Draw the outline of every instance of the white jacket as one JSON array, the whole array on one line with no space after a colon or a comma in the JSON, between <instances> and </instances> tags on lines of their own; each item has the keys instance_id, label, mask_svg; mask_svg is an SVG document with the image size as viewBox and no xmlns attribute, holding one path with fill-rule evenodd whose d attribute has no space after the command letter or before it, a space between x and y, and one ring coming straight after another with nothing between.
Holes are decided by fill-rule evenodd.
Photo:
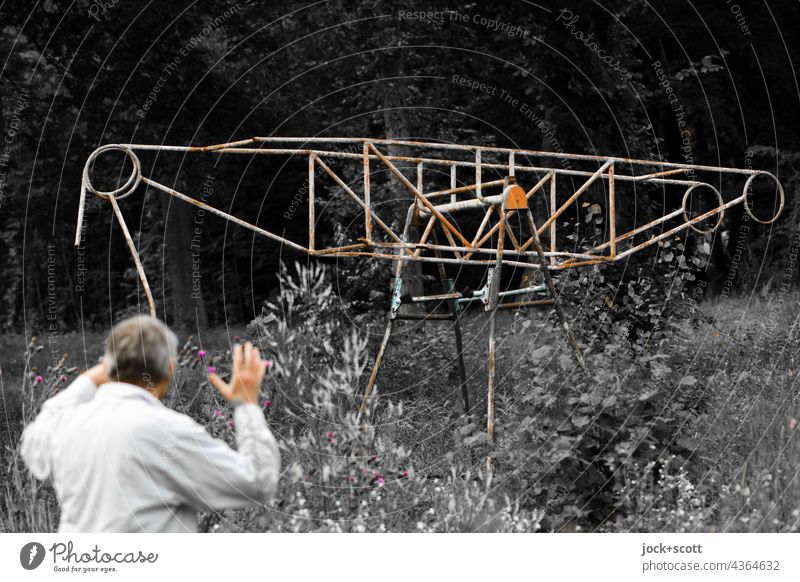
<instances>
[{"instance_id":1,"label":"white jacket","mask_svg":"<svg viewBox=\"0 0 800 582\"><path fill-rule=\"evenodd\" d=\"M197 510L219 510L267 503L275 491L279 475L280 455L277 444L258 405L240 404L233 413L238 452L219 439L214 438L200 425L187 416L167 408L155 397L140 387L123 383L107 383L98 388L85 376L80 376L70 386L44 403L38 417L26 427L22 438L21 455L33 475L40 479L51 478L61 507L59 532L197 532Z\"/></svg>"}]
</instances>

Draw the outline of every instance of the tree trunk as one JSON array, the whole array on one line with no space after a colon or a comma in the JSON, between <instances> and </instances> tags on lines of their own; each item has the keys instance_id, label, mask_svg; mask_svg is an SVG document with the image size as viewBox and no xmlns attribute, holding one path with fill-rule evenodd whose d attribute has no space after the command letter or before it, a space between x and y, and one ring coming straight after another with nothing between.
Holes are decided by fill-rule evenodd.
<instances>
[{"instance_id":1,"label":"tree trunk","mask_svg":"<svg viewBox=\"0 0 800 582\"><path fill-rule=\"evenodd\" d=\"M162 211L165 218L165 250L171 294L172 316L172 325L180 330L186 331L191 329L207 327L208 322L202 288L202 278L200 274L202 263L203 217L199 214L198 209L192 208L181 202L175 202L167 197L161 197Z\"/></svg>"},{"instance_id":2,"label":"tree trunk","mask_svg":"<svg viewBox=\"0 0 800 582\"><path fill-rule=\"evenodd\" d=\"M398 45L395 49L383 51L381 67L383 79L392 79L383 82L383 112L384 134L387 139L406 139L410 137L408 118L406 114L406 83L403 78L405 73L405 51ZM387 178L385 194L391 202L383 207L391 210L391 216L385 219L400 236L402 232L409 207L416 197L395 176L386 172ZM409 262L403 270L404 292L414 295L422 295L424 290L422 264L417 262ZM391 145L386 147L386 154L390 156L409 154L400 147ZM399 20L395 19L394 38L400 40ZM405 175L412 183L416 184L416 177L410 175L406 170ZM412 226L411 237L415 237L417 229ZM403 163L394 163L403 172Z\"/></svg>"}]
</instances>

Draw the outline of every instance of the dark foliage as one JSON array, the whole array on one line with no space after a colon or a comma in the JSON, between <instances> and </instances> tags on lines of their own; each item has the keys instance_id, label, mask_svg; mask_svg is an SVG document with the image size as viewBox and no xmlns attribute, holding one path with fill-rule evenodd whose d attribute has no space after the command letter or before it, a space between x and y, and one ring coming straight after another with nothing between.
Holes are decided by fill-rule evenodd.
<instances>
[{"instance_id":1,"label":"dark foliage","mask_svg":"<svg viewBox=\"0 0 800 582\"><path fill-rule=\"evenodd\" d=\"M56 0L37 4L13 0L0 6L0 42L4 63L0 78L0 128L6 140L0 200L0 320L5 329L43 330L53 322L61 330L107 323L108 315L140 310L143 300L125 245L104 204L89 201L86 243L80 254L71 247L82 164L93 147L106 142L216 143L254 135L304 135L406 137L683 160L688 138L693 161L764 168L779 174L787 190L788 218L771 228L750 226L747 251L736 264L763 269L737 268L731 287L761 285L780 275L780 261L797 229L798 97L791 64L799 61L797 35L782 35L778 24L798 21L798 4L739 2L747 29L723 2L674 3L621 0L602 4L506 2L493 4L385 2L266 3L228 0L156 3L143 10L134 3L72 4ZM123 207L145 257L160 304L178 327L252 320L276 285L278 262L295 258L249 233L207 216L201 252L202 299L191 301L191 267L187 229L195 215L178 204L167 206L156 192L138 192ZM303 167L215 162L192 166L179 159L153 156L142 161L161 180L195 192L212 176L214 201L271 229L302 232L303 218L284 219L283 211L301 184ZM741 214L730 213L718 237L710 240L710 266L698 277L716 294L725 288L741 225ZM349 298L362 310L383 303L387 276L374 286L362 282L378 275L374 266L339 265ZM660 191L644 191L620 205L621 223L676 204ZM652 64L659 60L685 114L686 134L680 132L672 105ZM325 214L321 237L331 238L353 212L332 204ZM657 279L650 255L619 276ZM180 55L180 63L144 110L164 67ZM453 82L454 76L482 81L497 91L471 91ZM636 299L614 301L619 319L636 309ZM492 30L484 18L520 27ZM608 66L599 60L594 46L607 50ZM419 11L440 10L440 17L413 16ZM50 281L58 290L55 302L47 293Z\"/></svg>"}]
</instances>

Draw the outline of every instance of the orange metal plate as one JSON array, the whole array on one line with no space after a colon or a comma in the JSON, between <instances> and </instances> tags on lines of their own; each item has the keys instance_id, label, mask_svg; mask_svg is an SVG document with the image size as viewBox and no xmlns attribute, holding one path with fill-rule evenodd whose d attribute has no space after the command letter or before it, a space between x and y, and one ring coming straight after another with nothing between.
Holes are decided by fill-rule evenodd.
<instances>
[{"instance_id":1,"label":"orange metal plate","mask_svg":"<svg viewBox=\"0 0 800 582\"><path fill-rule=\"evenodd\" d=\"M510 185L507 198L507 210L520 210L529 208L525 190L521 187L517 185Z\"/></svg>"}]
</instances>

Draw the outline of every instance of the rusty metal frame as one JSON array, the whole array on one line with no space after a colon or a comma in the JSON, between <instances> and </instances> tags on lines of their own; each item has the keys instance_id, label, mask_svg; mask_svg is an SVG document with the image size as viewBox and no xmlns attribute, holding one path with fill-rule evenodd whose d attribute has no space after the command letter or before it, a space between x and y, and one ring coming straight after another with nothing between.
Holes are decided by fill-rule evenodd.
<instances>
[{"instance_id":1,"label":"rusty metal frame","mask_svg":"<svg viewBox=\"0 0 800 582\"><path fill-rule=\"evenodd\" d=\"M621 260L682 230L695 229L697 224L716 216L719 225L727 209L745 202L754 179L763 175L774 181L780 194L780 208L772 219L752 218L765 225L778 219L783 208L784 193L781 184L772 174L762 171L603 156L542 152L528 150L396 140L374 140L363 138L292 138L256 137L250 139L203 147L132 144L113 144L100 147L91 154L85 168L79 212L79 224L82 219L87 191L105 199L115 197L118 201L129 195L142 183L208 211L276 241L311 255L360 256L397 260L405 254L415 255L412 260L427 261L418 250L436 250L458 254L457 261L485 266L491 262L472 258L477 254L497 255L497 248L484 246L497 234L500 221L483 233L500 201L500 195L484 196L483 191L503 184L501 179L482 182L483 171L498 171L519 178L522 173L542 176L527 193L529 199L550 182L550 214L538 228L538 236L549 235L550 247L545 253L553 270L567 269L597 263ZM270 155L306 157L308 164L309 231L306 244L288 240L143 176L137 153L147 151L189 153L199 152L223 155ZM426 236L416 241L404 241L376 214L371 201L371 161L379 161L414 195L420 215L434 217L444 228L449 245L429 244ZM364 211L364 234L356 244L339 247L317 248L314 206L317 165ZM557 250L557 220L599 181L607 188L609 233L606 240L585 251ZM620 183L649 184L686 187L682 208L624 233L616 233L616 186ZM89 178L89 168L99 155L108 150L124 151L132 161L133 170L127 182L115 192L96 191ZM718 176L743 177L747 180L740 196L724 203L719 192L711 183L689 178L675 178L681 174L693 175L699 172L708 172ZM362 160L364 191L360 198L325 160ZM720 203L710 211L690 219L686 207L690 192L700 188L712 189ZM485 209L484 219L475 237L468 238L445 216L473 209ZM423 171L424 167L448 167L450 174L450 188L423 193ZM619 253L620 243L682 216L683 222ZM536 256L530 239L513 250L507 250L503 265L522 266L525 258ZM557 185L559 177L587 179L555 210ZM524 165L515 161L522 157L547 162L594 163L600 167L591 171L531 164ZM378 148L385 146L446 153L448 157L386 155ZM458 168L475 168L475 183L457 186L456 173ZM415 186L397 166L398 162L412 163L417 167L418 180ZM658 170L639 174L618 172L619 165ZM508 163L486 162L485 154L508 155ZM373 222L392 240L382 241L373 238ZM344 145L361 145L362 154L333 149ZM450 196L449 202L437 204L435 199ZM462 159L465 152L474 153L474 160ZM512 210L505 216L506 221L516 213ZM275 147L279 145L300 144L296 147ZM76 236L76 245L81 236L79 227ZM752 215L748 204L744 204L746 211ZM391 252L403 248L403 253Z\"/></svg>"},{"instance_id":2,"label":"rusty metal frame","mask_svg":"<svg viewBox=\"0 0 800 582\"><path fill-rule=\"evenodd\" d=\"M248 139L202 147L135 144L111 144L98 147L88 158L83 171L75 244L80 246L87 193L109 201L132 255L152 315L156 307L139 254L126 225L119 203L143 184L308 255L319 257L360 257L395 261L395 283L385 333L359 411L359 419L365 411L396 319L454 320L462 392L467 413L469 409L459 321L463 305L480 300L490 315L489 374L487 393L487 433L494 436L494 377L496 346L496 314L499 309L553 305L581 366L584 360L563 313L551 272L623 260L682 231L713 232L721 226L726 210L741 204L750 217L762 224L771 224L782 214L785 193L777 177L765 171L627 158L404 140L357 138L255 137ZM280 156L307 160L308 231L306 240L294 242L143 175L139 155L147 152L255 156ZM363 235L346 245L322 247L316 235L317 168L364 214ZM681 206L648 223L618 233L617 198L620 185L636 187L647 185L685 188ZM593 189L602 188L607 213L605 240L585 249L559 247L557 223ZM398 235L377 210L373 163L402 184L414 200L408 209L403 232ZM93 186L90 175L94 160L108 151L122 151L131 162L131 172L124 184L115 190L101 191ZM411 262L437 263L445 292L402 300L403 270ZM778 194L779 207L772 218L757 218L750 209L753 181L760 176L773 181ZM457 292L446 272L446 264L487 268L487 285L470 295ZM545 285L500 291L500 270L507 266L538 270L542 273ZM714 193L714 208L690 218L689 205L693 193L705 189ZM405 303L446 302L448 314L429 313L403 314L399 308ZM510 183L527 183L527 209L507 208ZM476 232L470 236L459 228L453 217L468 212L484 213ZM363 193L353 191L334 164L351 164L350 174L362 174ZM741 194L726 202L717 186L744 178ZM528 240L518 240L508 221L519 213L530 231ZM530 204L539 192L548 214L537 226ZM473 170L472 182L458 185L458 169ZM559 206L558 188L577 180ZM425 179L425 170L438 170L430 188ZM415 184L403 171L408 166L415 170ZM438 240L437 225L445 235L446 245ZM415 223L423 227L418 237L413 236ZM484 181L484 173L494 173L498 178ZM549 237L547 251L541 242L542 235ZM635 244L633 238L644 235L649 237ZM699 173L710 177L700 181ZM699 227L713 221L709 228Z\"/></svg>"}]
</instances>

